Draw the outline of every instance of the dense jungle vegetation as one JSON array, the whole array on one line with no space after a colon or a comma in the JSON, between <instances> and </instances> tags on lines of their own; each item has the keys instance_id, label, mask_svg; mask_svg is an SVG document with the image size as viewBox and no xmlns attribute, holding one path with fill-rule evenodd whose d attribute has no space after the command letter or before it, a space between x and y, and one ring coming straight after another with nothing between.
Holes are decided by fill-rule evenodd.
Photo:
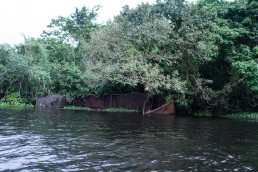
<instances>
[{"instance_id":1,"label":"dense jungle vegetation","mask_svg":"<svg viewBox=\"0 0 258 172\"><path fill-rule=\"evenodd\" d=\"M237 0L233 1L217 0L200 0L193 4L182 0L159 0L154 4L143 3L132 9L125 5L118 16L104 25L96 22L99 6L92 9L85 7L75 9L74 13L67 17L62 16L52 20L48 27L42 34L40 38L26 38L24 42L18 45L12 46L5 44L0 45L0 92L2 96L1 101L13 101L29 103L37 97L45 93L66 95L69 101L78 96L93 94L138 93L146 92L154 94L161 94L174 97L177 107L181 111L189 113L200 110L207 110L216 113L254 112L258 110L258 22L258 2L254 0Z\"/></svg>"}]
</instances>

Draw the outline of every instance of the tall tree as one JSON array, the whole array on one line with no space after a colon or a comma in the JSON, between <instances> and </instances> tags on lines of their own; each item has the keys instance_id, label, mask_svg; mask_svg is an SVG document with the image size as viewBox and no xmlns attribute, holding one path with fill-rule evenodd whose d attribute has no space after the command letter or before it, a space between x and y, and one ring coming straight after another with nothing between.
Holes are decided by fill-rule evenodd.
<instances>
[{"instance_id":1,"label":"tall tree","mask_svg":"<svg viewBox=\"0 0 258 172\"><path fill-rule=\"evenodd\" d=\"M198 10L205 10L213 16L211 30L214 34L214 38L215 42L218 47L218 54L213 57L211 61L202 66L202 74L205 78L209 78L213 81L212 88L215 92L213 95L218 109L222 109L224 111L239 111L243 110L254 109L257 105L258 91L257 93L258 83L257 42L257 27L258 29L257 20L257 1L237 0L232 2L224 1L214 1L202 0L197 3Z\"/></svg>"},{"instance_id":2,"label":"tall tree","mask_svg":"<svg viewBox=\"0 0 258 172\"><path fill-rule=\"evenodd\" d=\"M1 60L1 65L5 66L4 71L1 77L1 83L0 85L2 90L6 95L10 93L17 92L25 99L32 99L47 90L50 82L50 73L46 70L47 62L47 58L44 47L43 47L34 40L32 39L30 40L26 40L25 44L17 46L17 50L8 48L5 54L4 52L3 62Z\"/></svg>"},{"instance_id":3,"label":"tall tree","mask_svg":"<svg viewBox=\"0 0 258 172\"><path fill-rule=\"evenodd\" d=\"M109 80L124 84L135 85L140 83L145 86L146 91L154 93L172 93L177 94L185 98L185 95L190 95L196 97L200 96L207 101L209 100L205 86L209 81L201 78L198 70L201 63L207 61L216 48L209 39L210 33L208 29L207 16L201 13L197 13L186 4L179 3L165 4L168 3L159 1L158 5L141 4L136 9L131 9L127 6L125 6L119 16L116 17L114 22L94 33L91 40L84 45L85 53L86 73L96 81L102 82ZM180 21L176 22L165 16L170 16L175 15L173 9L178 8Z\"/></svg>"},{"instance_id":4,"label":"tall tree","mask_svg":"<svg viewBox=\"0 0 258 172\"><path fill-rule=\"evenodd\" d=\"M42 35L42 37L51 37L58 38L59 41L73 43L77 43L81 40L89 39L90 37L90 33L100 27L99 26L99 25L94 22L96 20L97 14L98 9L99 11L99 6L97 6L90 10L85 7L83 7L80 9L76 8L74 13L67 17L60 16L58 19L52 19L51 23L48 25L49 29L49 31L44 31Z\"/></svg>"}]
</instances>

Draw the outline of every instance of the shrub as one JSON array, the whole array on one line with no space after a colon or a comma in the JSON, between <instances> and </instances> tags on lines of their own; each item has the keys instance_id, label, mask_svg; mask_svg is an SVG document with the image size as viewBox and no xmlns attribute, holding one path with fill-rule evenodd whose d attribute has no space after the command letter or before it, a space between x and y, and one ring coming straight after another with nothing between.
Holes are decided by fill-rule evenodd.
<instances>
[{"instance_id":1,"label":"shrub","mask_svg":"<svg viewBox=\"0 0 258 172\"><path fill-rule=\"evenodd\" d=\"M11 93L6 96L5 97L5 102L6 102L13 105L18 104L19 104L23 103L23 101L20 96L20 93L18 92L15 92Z\"/></svg>"}]
</instances>

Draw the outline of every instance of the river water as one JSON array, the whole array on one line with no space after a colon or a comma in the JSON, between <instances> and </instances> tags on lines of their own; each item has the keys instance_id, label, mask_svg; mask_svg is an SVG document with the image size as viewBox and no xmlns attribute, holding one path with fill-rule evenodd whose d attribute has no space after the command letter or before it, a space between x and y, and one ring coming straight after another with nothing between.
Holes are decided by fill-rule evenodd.
<instances>
[{"instance_id":1,"label":"river water","mask_svg":"<svg viewBox=\"0 0 258 172\"><path fill-rule=\"evenodd\" d=\"M142 116L136 113L107 113L65 110L36 109L38 110L0 110L0 171L258 171L258 122L252 122L232 120L217 118L201 118L185 116Z\"/></svg>"}]
</instances>

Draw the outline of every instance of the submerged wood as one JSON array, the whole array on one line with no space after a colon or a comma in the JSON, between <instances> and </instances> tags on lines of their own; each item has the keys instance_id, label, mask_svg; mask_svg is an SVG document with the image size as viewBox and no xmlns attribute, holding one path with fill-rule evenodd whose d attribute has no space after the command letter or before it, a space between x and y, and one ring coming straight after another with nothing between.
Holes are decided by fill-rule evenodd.
<instances>
[{"instance_id":1,"label":"submerged wood","mask_svg":"<svg viewBox=\"0 0 258 172\"><path fill-rule=\"evenodd\" d=\"M57 95L47 95L43 97L41 97L36 99L36 106L39 107L46 107L59 108L63 108L66 104L66 98L65 96Z\"/></svg>"},{"instance_id":2,"label":"submerged wood","mask_svg":"<svg viewBox=\"0 0 258 172\"><path fill-rule=\"evenodd\" d=\"M148 110L147 112L143 112L144 115L152 114L163 115L174 115L175 113L175 109L174 102L172 101L170 102L165 104L157 108L152 110Z\"/></svg>"}]
</instances>

